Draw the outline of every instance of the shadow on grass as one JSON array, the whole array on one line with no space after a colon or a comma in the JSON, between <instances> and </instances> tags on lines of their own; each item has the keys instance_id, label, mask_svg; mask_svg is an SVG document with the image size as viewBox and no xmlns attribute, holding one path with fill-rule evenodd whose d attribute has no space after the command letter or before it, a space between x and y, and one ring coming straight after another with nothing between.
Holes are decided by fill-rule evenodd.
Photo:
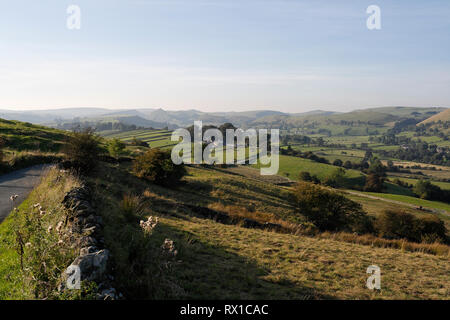
<instances>
[{"instance_id":1,"label":"shadow on grass","mask_svg":"<svg viewBox=\"0 0 450 320\"><path fill-rule=\"evenodd\" d=\"M313 299L332 299L333 297L323 295L313 288L300 286L286 278L280 277L276 281L264 279L271 271L257 265L252 261L234 253L229 252L225 248L209 244L204 240L189 232L180 230L173 227L160 224L152 235L151 240L159 244L163 242L165 238L173 239L178 253L174 261L172 270L168 276L172 282L183 288L184 295L168 297L174 299L292 299L296 300Z\"/></svg>"}]
</instances>

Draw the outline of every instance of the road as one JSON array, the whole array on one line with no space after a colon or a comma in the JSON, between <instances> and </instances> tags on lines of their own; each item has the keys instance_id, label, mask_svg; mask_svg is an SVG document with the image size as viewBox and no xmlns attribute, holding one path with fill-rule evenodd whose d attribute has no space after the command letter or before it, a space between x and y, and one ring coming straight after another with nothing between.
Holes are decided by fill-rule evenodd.
<instances>
[{"instance_id":1,"label":"road","mask_svg":"<svg viewBox=\"0 0 450 320\"><path fill-rule=\"evenodd\" d=\"M410 207L414 209L418 209L418 206L414 204L410 204L405 202L388 199L365 194L348 190L345 190L345 192L351 194L368 198L372 199L391 203ZM446 216L450 216L450 213L444 210L440 210L433 208L423 206L423 208L431 212L441 214Z\"/></svg>"},{"instance_id":2,"label":"road","mask_svg":"<svg viewBox=\"0 0 450 320\"><path fill-rule=\"evenodd\" d=\"M25 200L28 195L38 183L48 167L48 165L38 165L13 172L0 176L0 224L9 214L13 207L10 198L13 195L18 195L18 198L15 200L14 205L16 207Z\"/></svg>"}]
</instances>

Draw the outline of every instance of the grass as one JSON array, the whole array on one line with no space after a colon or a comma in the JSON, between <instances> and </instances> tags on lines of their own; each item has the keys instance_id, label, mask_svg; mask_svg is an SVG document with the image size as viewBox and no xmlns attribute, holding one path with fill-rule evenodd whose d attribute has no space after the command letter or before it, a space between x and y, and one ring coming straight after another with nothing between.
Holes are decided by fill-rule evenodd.
<instances>
[{"instance_id":1,"label":"grass","mask_svg":"<svg viewBox=\"0 0 450 320\"><path fill-rule=\"evenodd\" d=\"M289 177L290 179L297 180L298 176L301 171L307 171L312 175L316 175L322 180L331 175L338 167L332 165L315 162L311 160L302 158L282 155L280 155L279 164L279 170L278 174L280 175ZM356 170L351 169L346 171L346 182L349 186L360 185L364 184L364 177L362 173ZM253 167L260 168L259 163Z\"/></svg>"},{"instance_id":2,"label":"grass","mask_svg":"<svg viewBox=\"0 0 450 320\"><path fill-rule=\"evenodd\" d=\"M392 181L397 178L400 180L409 184L415 185L420 179L406 178L405 178L398 176L389 176L389 179ZM444 190L450 190L450 183L448 182L441 182L437 181L429 180L432 184L437 186Z\"/></svg>"},{"instance_id":3,"label":"grass","mask_svg":"<svg viewBox=\"0 0 450 320\"><path fill-rule=\"evenodd\" d=\"M391 200L399 201L417 206L420 206L427 207L439 210L443 210L447 212L448 214L450 211L450 205L442 202L426 200L410 196L401 195L395 194L379 193L367 192L363 192L364 194L368 194L374 196Z\"/></svg>"},{"instance_id":4,"label":"grass","mask_svg":"<svg viewBox=\"0 0 450 320\"><path fill-rule=\"evenodd\" d=\"M104 137L109 138L117 138L125 142L131 142L135 138L143 141L149 143L150 147L155 148L165 148L170 147L178 143L176 142L171 142L171 131L163 130L159 130L143 129L141 130L135 130L117 133L109 133L103 134Z\"/></svg>"},{"instance_id":5,"label":"grass","mask_svg":"<svg viewBox=\"0 0 450 320\"><path fill-rule=\"evenodd\" d=\"M240 171L199 166L188 167L188 174L178 186L166 188L151 184L129 175L125 163L119 167L105 164L95 178L89 179L99 202L97 206L105 221L105 242L116 258L115 275L120 281L119 288L129 297L160 299L334 299L444 299L448 294L449 288L445 280L448 263L448 246L415 244L381 239L370 236L357 236L350 234L320 234L315 237L243 228L238 225L226 225L200 216L194 208L208 207L235 216L276 223L283 223L287 226L305 221L289 203L289 188L243 176ZM176 258L168 261L170 267L164 271L164 290L156 293L149 289L156 280L138 266L144 263L150 268L149 262L136 257L149 247L158 248L165 239L172 239L178 252ZM137 221L127 220L120 211L119 206L124 194L142 195L148 205L143 215L160 217L160 222L150 236L144 237ZM381 267L383 276L381 292L373 292L365 288L366 268L374 263ZM191 204L194 209L188 209L182 204ZM442 255L435 256L423 252Z\"/></svg>"},{"instance_id":6,"label":"grass","mask_svg":"<svg viewBox=\"0 0 450 320\"><path fill-rule=\"evenodd\" d=\"M62 173L58 170L53 169L48 172L39 185L19 207L17 211L10 214L0 226L0 300L9 299L16 299L55 298L55 284L58 280L62 270L70 264L75 256L75 248L71 247L72 243L66 240L63 245L55 250L53 246L58 240L58 235L54 232L45 232L49 226L53 226L53 231L57 223L64 220L67 213L61 205L64 195L73 188L79 186L79 180L67 173ZM16 231L20 231L30 244L30 246L25 247L24 260L25 269L21 270L20 256L17 250ZM45 216L40 216L32 206L39 202L46 212ZM39 282L38 275L43 276L40 272L42 263L45 263L46 269L45 279L49 282ZM37 230L35 222L43 228ZM38 293L34 292L38 285L40 289ZM40 296L48 292L50 295Z\"/></svg>"},{"instance_id":7,"label":"grass","mask_svg":"<svg viewBox=\"0 0 450 320\"><path fill-rule=\"evenodd\" d=\"M418 253L408 253L397 250L371 247L331 240L281 234L218 224L212 221L195 218L188 219L161 218L162 228L174 241L179 250L180 263L174 266L175 281L185 290L187 297L195 299L391 299L447 299L450 289L448 281L448 257L436 257ZM367 266L377 264L382 271L382 291L373 293L365 287Z\"/></svg>"},{"instance_id":8,"label":"grass","mask_svg":"<svg viewBox=\"0 0 450 320\"><path fill-rule=\"evenodd\" d=\"M58 152L66 139L66 134L64 131L17 121L12 121L0 119L0 137L6 140L6 148L10 151L37 150L45 152Z\"/></svg>"}]
</instances>

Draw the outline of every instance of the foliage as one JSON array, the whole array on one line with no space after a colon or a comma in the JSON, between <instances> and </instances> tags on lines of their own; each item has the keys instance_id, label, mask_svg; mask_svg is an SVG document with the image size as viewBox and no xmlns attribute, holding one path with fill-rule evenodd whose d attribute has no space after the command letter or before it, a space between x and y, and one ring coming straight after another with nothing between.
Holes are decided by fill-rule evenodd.
<instances>
[{"instance_id":1,"label":"foliage","mask_svg":"<svg viewBox=\"0 0 450 320\"><path fill-rule=\"evenodd\" d=\"M74 168L82 174L89 174L92 170L96 168L101 151L100 144L100 138L95 134L93 129L87 128L72 133L68 139L65 147L64 152Z\"/></svg>"},{"instance_id":2,"label":"foliage","mask_svg":"<svg viewBox=\"0 0 450 320\"><path fill-rule=\"evenodd\" d=\"M120 210L123 215L128 222L136 221L143 217L146 212L146 208L147 204L145 200L142 197L130 194L125 194L122 200L119 205Z\"/></svg>"},{"instance_id":3,"label":"foliage","mask_svg":"<svg viewBox=\"0 0 450 320\"><path fill-rule=\"evenodd\" d=\"M117 138L114 138L108 142L107 147L109 154L113 157L117 159L118 158L124 153L124 150L126 146L121 140Z\"/></svg>"},{"instance_id":4,"label":"foliage","mask_svg":"<svg viewBox=\"0 0 450 320\"><path fill-rule=\"evenodd\" d=\"M405 239L416 242L420 242L424 239L430 239L430 236L441 241L446 241L446 229L443 222L437 216L428 215L421 217L416 217L413 215L404 211L399 211L387 210L378 216L375 223L375 227L379 235L388 239Z\"/></svg>"},{"instance_id":5,"label":"foliage","mask_svg":"<svg viewBox=\"0 0 450 320\"><path fill-rule=\"evenodd\" d=\"M133 164L133 171L137 177L146 179L156 184L168 186L174 186L186 173L184 165L175 165L172 161L170 151L164 151L156 148L148 151L144 154L136 158Z\"/></svg>"},{"instance_id":6,"label":"foliage","mask_svg":"<svg viewBox=\"0 0 450 320\"><path fill-rule=\"evenodd\" d=\"M386 168L384 167L379 159L373 159L368 169L367 168L368 174L366 178L366 182L364 188L365 191L377 192L381 192L383 188L383 186L386 176Z\"/></svg>"},{"instance_id":7,"label":"foliage","mask_svg":"<svg viewBox=\"0 0 450 320\"><path fill-rule=\"evenodd\" d=\"M413 192L422 199L431 200L441 201L445 202L450 203L450 190L443 190L438 186L433 184L427 180L419 180L413 188Z\"/></svg>"},{"instance_id":8,"label":"foliage","mask_svg":"<svg viewBox=\"0 0 450 320\"><path fill-rule=\"evenodd\" d=\"M319 186L303 182L299 182L294 191L294 204L298 210L317 226L321 230L325 230L336 231L343 230L364 233L370 231L370 221L366 214L362 209L361 205L347 198L342 195Z\"/></svg>"},{"instance_id":9,"label":"foliage","mask_svg":"<svg viewBox=\"0 0 450 320\"><path fill-rule=\"evenodd\" d=\"M336 188L344 185L345 183L345 177L346 171L342 168L339 167L334 171L327 177L326 178L323 183L328 186Z\"/></svg>"}]
</instances>

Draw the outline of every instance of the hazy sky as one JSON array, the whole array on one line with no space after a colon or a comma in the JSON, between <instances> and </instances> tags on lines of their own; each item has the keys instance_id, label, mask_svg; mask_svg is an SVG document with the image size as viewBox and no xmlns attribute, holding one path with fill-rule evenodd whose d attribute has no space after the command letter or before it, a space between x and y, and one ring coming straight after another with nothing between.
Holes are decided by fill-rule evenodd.
<instances>
[{"instance_id":1,"label":"hazy sky","mask_svg":"<svg viewBox=\"0 0 450 320\"><path fill-rule=\"evenodd\" d=\"M254 109L271 109L289 112L297 112L319 109L343 111L364 107L387 106L450 106L450 0L444 0L321 0L54 0L0 0L0 109L29 109L65 107L104 107L117 108L162 107L166 109L186 109L195 108L205 111L224 111ZM66 28L67 8L72 3L81 8L81 30L70 30ZM381 30L367 30L367 7L373 3L381 8Z\"/></svg>"}]
</instances>

